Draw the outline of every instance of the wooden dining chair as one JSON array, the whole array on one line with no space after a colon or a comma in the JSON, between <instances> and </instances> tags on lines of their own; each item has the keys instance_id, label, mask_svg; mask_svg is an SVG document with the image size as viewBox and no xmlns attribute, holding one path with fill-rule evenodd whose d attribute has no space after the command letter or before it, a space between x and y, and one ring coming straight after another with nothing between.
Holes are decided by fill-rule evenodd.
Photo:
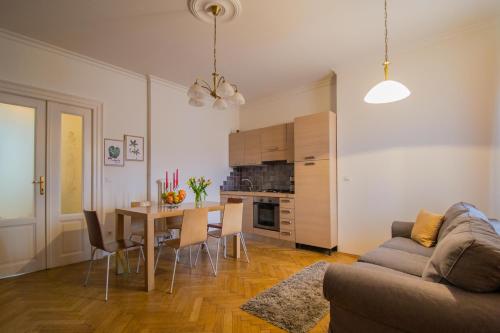
<instances>
[{"instance_id":1,"label":"wooden dining chair","mask_svg":"<svg viewBox=\"0 0 500 333\"><path fill-rule=\"evenodd\" d=\"M95 211L90 211L84 210L85 219L87 224L90 242L92 249L90 262L84 285L87 286L96 251L101 250L106 257L107 255L106 289L105 294L105 300L108 300L109 269L110 263L110 257L121 251L125 253L128 271L130 274L130 268L128 251L138 249L144 258L142 244L128 239L113 241L108 243L104 243L102 232L98 218L98 217Z\"/></svg>"},{"instance_id":2,"label":"wooden dining chair","mask_svg":"<svg viewBox=\"0 0 500 333\"><path fill-rule=\"evenodd\" d=\"M235 235L239 235L246 259L249 264L249 259L245 242L244 237L242 232L243 212L243 203L229 203L224 205L224 211L222 223L222 228L214 230L208 232L208 235L212 237L217 239L217 248L215 269L215 273L217 274L218 268L218 263L220 243L221 239L230 236Z\"/></svg>"},{"instance_id":3,"label":"wooden dining chair","mask_svg":"<svg viewBox=\"0 0 500 333\"><path fill-rule=\"evenodd\" d=\"M242 203L244 199L240 198L236 198L230 197L227 199L227 203ZM224 258L227 258L227 238L225 237L224 236L223 240ZM209 223L208 226L210 228L221 229L222 227L222 223Z\"/></svg>"},{"instance_id":4,"label":"wooden dining chair","mask_svg":"<svg viewBox=\"0 0 500 333\"><path fill-rule=\"evenodd\" d=\"M173 293L173 288L175 277L176 267L179 260L179 254L180 250L192 246L199 245L198 252L196 258L197 261L202 245L204 245L208 250L207 239L208 208L199 208L197 209L192 209L184 210L182 221L182 231L179 238L175 239L166 240L162 242L162 245L168 247L173 248L175 253L174 265L171 284L169 293ZM209 251L207 251L212 269L215 275L216 273L211 256ZM157 256L157 264L160 252L160 250ZM190 267L192 267L191 262L191 257L190 260ZM156 263L155 270L157 265Z\"/></svg>"}]
</instances>

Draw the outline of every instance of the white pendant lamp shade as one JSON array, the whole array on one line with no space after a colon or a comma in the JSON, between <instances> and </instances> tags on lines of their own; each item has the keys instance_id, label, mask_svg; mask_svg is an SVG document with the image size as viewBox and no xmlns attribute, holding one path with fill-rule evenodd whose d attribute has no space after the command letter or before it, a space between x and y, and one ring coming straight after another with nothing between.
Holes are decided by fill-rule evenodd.
<instances>
[{"instance_id":1,"label":"white pendant lamp shade","mask_svg":"<svg viewBox=\"0 0 500 333\"><path fill-rule=\"evenodd\" d=\"M197 83L199 82L195 82L189 89L187 93L188 97L189 97L192 99L203 99L206 95L205 90Z\"/></svg>"},{"instance_id":2,"label":"white pendant lamp shade","mask_svg":"<svg viewBox=\"0 0 500 333\"><path fill-rule=\"evenodd\" d=\"M235 91L234 87L229 83L225 81L224 80L217 90L218 93L223 97L229 97L233 95L234 95Z\"/></svg>"},{"instance_id":3,"label":"white pendant lamp shade","mask_svg":"<svg viewBox=\"0 0 500 333\"><path fill-rule=\"evenodd\" d=\"M214 102L213 104L213 108L217 110L226 110L228 106L225 100L221 98L217 98Z\"/></svg>"},{"instance_id":4,"label":"white pendant lamp shade","mask_svg":"<svg viewBox=\"0 0 500 333\"><path fill-rule=\"evenodd\" d=\"M375 104L379 104L395 102L404 99L408 97L411 93L407 87L401 83L397 81L389 80L384 80L373 87L366 95L364 99L365 103Z\"/></svg>"},{"instance_id":5,"label":"white pendant lamp shade","mask_svg":"<svg viewBox=\"0 0 500 333\"><path fill-rule=\"evenodd\" d=\"M203 99L200 99L190 98L188 102L189 105L197 107L201 107L205 105L205 103Z\"/></svg>"},{"instance_id":6,"label":"white pendant lamp shade","mask_svg":"<svg viewBox=\"0 0 500 333\"><path fill-rule=\"evenodd\" d=\"M236 91L233 96L230 97L229 100L232 104L238 105L242 105L246 103L244 96L240 93L241 92Z\"/></svg>"}]
</instances>

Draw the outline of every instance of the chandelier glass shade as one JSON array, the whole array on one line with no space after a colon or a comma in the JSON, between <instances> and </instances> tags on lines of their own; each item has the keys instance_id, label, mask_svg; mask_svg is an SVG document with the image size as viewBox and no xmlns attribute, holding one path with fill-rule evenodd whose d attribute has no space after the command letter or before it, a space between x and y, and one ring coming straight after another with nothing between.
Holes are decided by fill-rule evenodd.
<instances>
[{"instance_id":1,"label":"chandelier glass shade","mask_svg":"<svg viewBox=\"0 0 500 333\"><path fill-rule=\"evenodd\" d=\"M214 3L209 9L214 19L213 61L213 70L211 83L201 79L196 79L192 86L188 89L187 94L189 98L188 104L193 106L200 107L204 106L208 103L212 103L213 109L220 110L224 110L228 108L230 104L239 106L245 104L245 99L238 89L236 85L226 81L225 77L219 74L217 70L216 46L217 42L217 18L222 8Z\"/></svg>"},{"instance_id":2,"label":"chandelier glass shade","mask_svg":"<svg viewBox=\"0 0 500 333\"><path fill-rule=\"evenodd\" d=\"M379 83L369 90L364 99L365 103L375 104L379 104L395 102L407 98L411 94L410 90L403 84L397 81L389 80L389 65L390 63L388 57L388 39L387 16L387 0L384 0L385 22L385 60L383 64L384 67L385 79Z\"/></svg>"}]
</instances>

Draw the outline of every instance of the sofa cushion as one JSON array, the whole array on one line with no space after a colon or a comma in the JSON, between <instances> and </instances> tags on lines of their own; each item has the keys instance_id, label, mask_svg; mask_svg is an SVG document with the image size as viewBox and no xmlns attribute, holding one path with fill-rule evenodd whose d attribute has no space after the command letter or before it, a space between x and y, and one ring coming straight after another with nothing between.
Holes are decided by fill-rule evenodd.
<instances>
[{"instance_id":1,"label":"sofa cushion","mask_svg":"<svg viewBox=\"0 0 500 333\"><path fill-rule=\"evenodd\" d=\"M478 210L474 205L465 202L461 202L453 205L447 210L444 216L442 224L437 239L438 243L447 235L458 225L466 221L467 217L464 218L464 214L469 214L483 220L488 221L488 219L485 214Z\"/></svg>"},{"instance_id":2,"label":"sofa cushion","mask_svg":"<svg viewBox=\"0 0 500 333\"><path fill-rule=\"evenodd\" d=\"M434 251L435 247L425 247L419 244L411 239L402 237L395 237L380 245L383 247L395 249L429 257L430 257Z\"/></svg>"},{"instance_id":3,"label":"sofa cushion","mask_svg":"<svg viewBox=\"0 0 500 333\"><path fill-rule=\"evenodd\" d=\"M431 247L435 245L440 227L442 223L443 215L437 214L432 213L424 209L421 209L416 219L415 225L413 227L411 235L411 239L422 245L426 247Z\"/></svg>"},{"instance_id":4,"label":"sofa cushion","mask_svg":"<svg viewBox=\"0 0 500 333\"><path fill-rule=\"evenodd\" d=\"M408 278L420 279L420 277L412 275L399 271L382 266L377 265L365 262L356 262L351 265L355 267L356 267L373 271L382 272L393 274L397 276Z\"/></svg>"},{"instance_id":5,"label":"sofa cushion","mask_svg":"<svg viewBox=\"0 0 500 333\"><path fill-rule=\"evenodd\" d=\"M385 267L405 273L421 277L429 259L428 257L408 252L386 247L380 247L365 254L359 258L359 261L373 264Z\"/></svg>"},{"instance_id":6,"label":"sofa cushion","mask_svg":"<svg viewBox=\"0 0 500 333\"><path fill-rule=\"evenodd\" d=\"M424 279L429 281L445 283L450 283L461 288L471 291L478 292L491 292L500 289L500 237L495 231L489 222L470 214L463 214L468 216L468 221L462 223L456 226L437 246L429 262L425 268L423 275Z\"/></svg>"}]
</instances>

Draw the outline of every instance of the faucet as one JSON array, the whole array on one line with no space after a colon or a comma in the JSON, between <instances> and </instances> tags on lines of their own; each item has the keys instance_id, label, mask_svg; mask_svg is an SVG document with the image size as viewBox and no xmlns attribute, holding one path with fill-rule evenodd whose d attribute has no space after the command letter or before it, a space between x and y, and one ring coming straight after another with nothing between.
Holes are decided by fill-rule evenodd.
<instances>
[{"instance_id":1,"label":"faucet","mask_svg":"<svg viewBox=\"0 0 500 333\"><path fill-rule=\"evenodd\" d=\"M253 184L250 178L245 178L240 181L244 182L245 181L250 183L250 192L253 192L254 191Z\"/></svg>"}]
</instances>

